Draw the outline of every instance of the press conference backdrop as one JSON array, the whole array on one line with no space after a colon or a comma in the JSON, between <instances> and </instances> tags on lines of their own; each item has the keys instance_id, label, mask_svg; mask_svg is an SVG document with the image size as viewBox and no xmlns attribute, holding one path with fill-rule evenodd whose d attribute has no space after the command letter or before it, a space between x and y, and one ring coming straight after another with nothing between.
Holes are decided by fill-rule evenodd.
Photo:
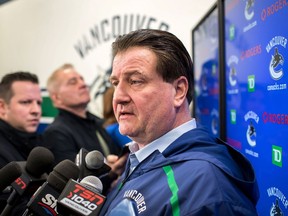
<instances>
[{"instance_id":1,"label":"press conference backdrop","mask_svg":"<svg viewBox=\"0 0 288 216\"><path fill-rule=\"evenodd\" d=\"M225 136L220 138L226 139L229 144L243 153L252 163L255 169L260 189L260 198L257 208L260 216L288 215L288 186L287 182L288 176L288 105L287 101L288 95L288 49L287 45L288 35L288 2L279 0L256 1L252 0L219 0L216 7L221 22L209 21L211 16L217 13L210 10L195 29L194 33L202 29L201 45L193 47L194 51L196 82L200 87L204 84L213 90L216 82L225 87L223 92L219 91L219 101L224 100L225 123L221 122L221 129L225 130ZM197 96L194 109L203 110L203 103L206 107L205 121L201 121L210 129L213 121L212 107L217 107L215 100ZM215 33L211 33L210 29L218 29L220 44L218 49L222 51L218 59L216 53L206 58L197 57L199 50L203 52L208 50L215 51ZM213 72L211 64L218 61L219 74L217 78L212 79ZM210 78L205 80L205 82L201 81L201 76L206 76L206 71L210 72ZM220 108L219 113L224 112Z\"/></svg>"},{"instance_id":2,"label":"press conference backdrop","mask_svg":"<svg viewBox=\"0 0 288 216\"><path fill-rule=\"evenodd\" d=\"M225 38L224 44L226 51L225 50L226 98L226 117L227 141L244 153L253 164L259 181L261 196L258 206L259 215L288 215L288 154L288 84L288 49L287 45L288 33L288 24L287 20L288 12L288 2L279 0L256 1L252 0L242 1L228 0L220 1L224 4Z\"/></svg>"}]
</instances>

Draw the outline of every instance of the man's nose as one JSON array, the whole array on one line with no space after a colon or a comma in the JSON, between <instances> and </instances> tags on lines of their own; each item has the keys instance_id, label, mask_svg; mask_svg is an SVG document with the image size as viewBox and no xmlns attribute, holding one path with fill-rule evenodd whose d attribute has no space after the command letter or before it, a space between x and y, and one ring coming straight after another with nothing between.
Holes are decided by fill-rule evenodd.
<instances>
[{"instance_id":1,"label":"man's nose","mask_svg":"<svg viewBox=\"0 0 288 216\"><path fill-rule=\"evenodd\" d=\"M37 114L38 114L42 112L42 108L38 101L34 101L31 105L31 112Z\"/></svg>"},{"instance_id":2,"label":"man's nose","mask_svg":"<svg viewBox=\"0 0 288 216\"><path fill-rule=\"evenodd\" d=\"M121 104L129 102L130 98L128 93L127 86L124 84L120 83L116 86L115 87L113 97L113 102L117 104Z\"/></svg>"}]
</instances>

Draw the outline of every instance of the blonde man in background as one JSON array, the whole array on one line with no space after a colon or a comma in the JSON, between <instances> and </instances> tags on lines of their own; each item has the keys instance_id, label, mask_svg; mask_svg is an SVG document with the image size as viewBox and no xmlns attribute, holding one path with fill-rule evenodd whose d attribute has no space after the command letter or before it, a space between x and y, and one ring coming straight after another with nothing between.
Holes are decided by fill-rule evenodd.
<instances>
[{"instance_id":1,"label":"blonde man in background","mask_svg":"<svg viewBox=\"0 0 288 216\"><path fill-rule=\"evenodd\" d=\"M120 150L112 141L111 137L107 133L103 127L103 120L88 111L87 106L90 100L89 90L83 78L76 70L72 64L64 64L52 73L47 82L47 89L54 106L59 110L59 113L54 120L45 130L43 136L43 145L51 150L54 154L56 163L57 163L65 159L69 159L74 161L77 154L82 147L89 151L96 150L100 151L104 156L108 156L110 154L118 154Z\"/></svg>"}]
</instances>

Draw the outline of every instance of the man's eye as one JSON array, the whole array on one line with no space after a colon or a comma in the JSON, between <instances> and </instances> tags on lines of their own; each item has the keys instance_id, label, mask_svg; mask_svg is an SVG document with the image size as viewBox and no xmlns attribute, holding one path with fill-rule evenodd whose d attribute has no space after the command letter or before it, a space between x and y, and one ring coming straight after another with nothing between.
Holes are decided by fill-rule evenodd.
<instances>
[{"instance_id":1,"label":"man's eye","mask_svg":"<svg viewBox=\"0 0 288 216\"><path fill-rule=\"evenodd\" d=\"M75 85L77 82L77 80L70 80L68 83L68 85Z\"/></svg>"},{"instance_id":2,"label":"man's eye","mask_svg":"<svg viewBox=\"0 0 288 216\"><path fill-rule=\"evenodd\" d=\"M20 101L21 104L30 104L32 102L28 100L26 101Z\"/></svg>"},{"instance_id":3,"label":"man's eye","mask_svg":"<svg viewBox=\"0 0 288 216\"><path fill-rule=\"evenodd\" d=\"M134 85L132 84L139 84L143 82L140 80L130 80L130 84Z\"/></svg>"},{"instance_id":4,"label":"man's eye","mask_svg":"<svg viewBox=\"0 0 288 216\"><path fill-rule=\"evenodd\" d=\"M118 81L111 81L111 83L113 86L117 86L118 85Z\"/></svg>"}]
</instances>

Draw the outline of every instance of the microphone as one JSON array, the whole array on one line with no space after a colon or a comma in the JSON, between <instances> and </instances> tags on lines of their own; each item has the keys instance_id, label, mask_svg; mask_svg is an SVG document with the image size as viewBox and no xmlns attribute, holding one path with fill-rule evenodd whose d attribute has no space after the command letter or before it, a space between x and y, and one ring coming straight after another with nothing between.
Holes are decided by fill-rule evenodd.
<instances>
[{"instance_id":1,"label":"microphone","mask_svg":"<svg viewBox=\"0 0 288 216\"><path fill-rule=\"evenodd\" d=\"M57 207L59 214L63 215L84 216L82 215L89 216L94 216L98 215L106 199L106 197L101 194L103 186L99 178L95 176L87 176L79 183L71 179L70 179L68 183L59 197L57 203Z\"/></svg>"},{"instance_id":2,"label":"microphone","mask_svg":"<svg viewBox=\"0 0 288 216\"><path fill-rule=\"evenodd\" d=\"M79 174L79 169L76 164L71 161L67 159L57 164L47 178L47 181L38 189L30 200L27 205L27 209L23 215L35 215L39 216L54 215L52 216L58 215L57 208L57 200L60 194L65 187L69 179L77 179Z\"/></svg>"},{"instance_id":3,"label":"microphone","mask_svg":"<svg viewBox=\"0 0 288 216\"><path fill-rule=\"evenodd\" d=\"M23 161L17 162L21 166L22 175L15 180L11 185L14 190L9 197L7 201L7 204L3 211L2 210L1 216L11 215L12 210L15 205L20 209L22 204L27 203L28 197L30 198L37 189L45 181L47 177L47 173L50 169L54 162L54 156L52 152L46 148L42 147L34 147L28 156L27 162Z\"/></svg>"},{"instance_id":4,"label":"microphone","mask_svg":"<svg viewBox=\"0 0 288 216\"><path fill-rule=\"evenodd\" d=\"M102 153L96 150L89 152L85 149L83 148L82 147L76 157L75 162L78 167L79 167L80 171L78 180L80 180L87 176L94 175L92 176L100 177L100 176L108 173L111 169L104 161L104 157Z\"/></svg>"},{"instance_id":5,"label":"microphone","mask_svg":"<svg viewBox=\"0 0 288 216\"><path fill-rule=\"evenodd\" d=\"M100 179L94 176L87 176L83 179L82 179L80 183L84 185L89 189L94 190L96 192L101 194L103 189L103 185Z\"/></svg>"},{"instance_id":6,"label":"microphone","mask_svg":"<svg viewBox=\"0 0 288 216\"><path fill-rule=\"evenodd\" d=\"M15 180L19 177L21 176L22 172L21 168L19 164L16 163L18 162L12 161L1 168L0 173L0 192L4 190L6 188Z\"/></svg>"},{"instance_id":7,"label":"microphone","mask_svg":"<svg viewBox=\"0 0 288 216\"><path fill-rule=\"evenodd\" d=\"M88 152L85 158L86 167L89 169L101 169L99 168L103 167L104 163L104 157L102 153L96 150L90 152Z\"/></svg>"}]
</instances>

